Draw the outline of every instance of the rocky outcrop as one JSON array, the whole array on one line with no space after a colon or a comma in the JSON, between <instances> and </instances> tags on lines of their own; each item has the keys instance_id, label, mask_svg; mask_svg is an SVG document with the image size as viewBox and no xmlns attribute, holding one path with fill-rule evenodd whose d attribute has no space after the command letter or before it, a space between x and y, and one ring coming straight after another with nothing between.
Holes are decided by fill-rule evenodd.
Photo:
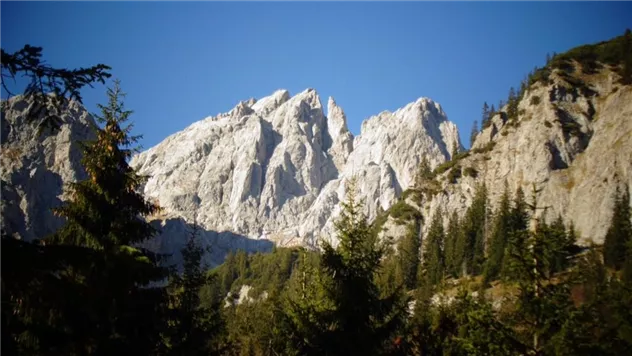
<instances>
[{"instance_id":1,"label":"rocky outcrop","mask_svg":"<svg viewBox=\"0 0 632 356\"><path fill-rule=\"evenodd\" d=\"M316 90L308 89L292 97L282 89L267 98L242 102L229 112L197 122L132 159L131 164L151 177L144 188L145 194L163 207L169 217L181 218L188 222L195 220L203 227L215 231L226 231L256 239L269 239L280 245L315 245L320 239L331 237L339 203L343 198L345 181L353 176L360 178L360 197L364 200L367 214L373 219L380 210L387 209L412 182L417 165L425 154L437 165L449 158L450 146L461 147L456 126L448 121L441 107L430 99L422 98L393 113L384 112L365 121L359 136L354 138L347 128L346 116L333 98L329 98L326 116Z\"/></svg>"},{"instance_id":2,"label":"rocky outcrop","mask_svg":"<svg viewBox=\"0 0 632 356\"><path fill-rule=\"evenodd\" d=\"M1 202L2 230L7 234L29 240L38 237L42 237L56 230L63 224L63 220L53 215L51 208L59 206L65 197L64 188L66 183L84 179L86 175L80 162L81 156L80 142L94 137L90 126L94 124L92 117L77 102L70 102L61 118L62 123L58 131L53 131L48 127L38 125L39 120L27 117L28 108L34 103L19 96L3 102L2 114L0 120L2 151L0 157L0 171L2 203Z\"/></svg>"},{"instance_id":3,"label":"rocky outcrop","mask_svg":"<svg viewBox=\"0 0 632 356\"><path fill-rule=\"evenodd\" d=\"M491 124L478 135L468 156L460 160L453 170L460 169L462 173L455 183L448 181L451 169L438 177L442 189L430 199L424 199L420 207L422 214L429 218L441 207L444 211L457 211L461 216L470 204L477 184L483 183L489 188L491 205L496 206L506 182L511 193L522 187L529 200L534 186L537 191L538 216L544 216L549 222L560 214L567 224L573 223L585 244L589 240L602 243L611 217L616 186L632 185L632 87L619 84L617 74L605 67L598 72L588 75L576 69L573 84L569 83L568 76L555 71L546 85L540 82L530 87L519 103L517 119L509 120L504 113L495 115L491 120Z\"/></svg>"}]
</instances>

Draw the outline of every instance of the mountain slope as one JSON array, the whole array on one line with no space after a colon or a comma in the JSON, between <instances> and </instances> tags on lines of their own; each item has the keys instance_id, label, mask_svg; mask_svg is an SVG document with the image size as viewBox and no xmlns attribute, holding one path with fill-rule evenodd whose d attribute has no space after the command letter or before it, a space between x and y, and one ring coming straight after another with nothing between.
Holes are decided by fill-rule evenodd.
<instances>
[{"instance_id":1,"label":"mountain slope","mask_svg":"<svg viewBox=\"0 0 632 356\"><path fill-rule=\"evenodd\" d=\"M611 41L579 48L558 56L550 64L533 75L512 116L509 104L491 117L489 124L478 135L470 151L451 163L449 168L435 177L436 190L427 194L408 194L407 204L417 208L427 222L440 208L449 213L456 211L461 217L471 203L476 185L482 183L487 186L492 207L497 205L506 183L512 195L521 186L529 200L534 186L537 191L538 216L543 216L550 222L560 214L567 225L573 223L580 236L580 242L602 242L610 222L616 186L632 186L632 88L625 76L624 56L619 53L619 61L606 56L602 63L600 53L619 52L621 37ZM449 214L444 214L446 227Z\"/></svg>"}]
</instances>

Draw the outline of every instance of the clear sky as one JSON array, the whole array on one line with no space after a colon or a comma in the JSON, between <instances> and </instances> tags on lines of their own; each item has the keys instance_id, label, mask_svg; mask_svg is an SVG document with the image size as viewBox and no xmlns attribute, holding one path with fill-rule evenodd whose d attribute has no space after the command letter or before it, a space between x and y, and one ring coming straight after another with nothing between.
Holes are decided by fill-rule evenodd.
<instances>
[{"instance_id":1,"label":"clear sky","mask_svg":"<svg viewBox=\"0 0 632 356\"><path fill-rule=\"evenodd\" d=\"M450 119L458 125L463 143L467 147L473 120L479 120L483 101L494 103L506 98L510 86L517 86L528 71L544 62L547 52L561 52L581 44L597 42L622 34L627 27L632 28L632 4L623 2L557 3L527 2L445 3L411 2L390 3L282 2L269 3L169 2L2 2L1 7L1 46L6 51L14 51L26 44L44 47L44 57L51 65L72 68L103 63L111 66L113 75L121 81L123 90L127 92L126 105L135 112L132 118L145 148L155 145L167 136L207 116L228 111L241 100L264 97L281 88L288 89L292 95L311 87L317 90L325 107L329 96L333 96L346 113L351 131L358 135L363 120L384 110L394 110L425 95L440 103ZM85 104L92 113L96 110L96 103L105 101L105 86L83 90Z\"/></svg>"}]
</instances>

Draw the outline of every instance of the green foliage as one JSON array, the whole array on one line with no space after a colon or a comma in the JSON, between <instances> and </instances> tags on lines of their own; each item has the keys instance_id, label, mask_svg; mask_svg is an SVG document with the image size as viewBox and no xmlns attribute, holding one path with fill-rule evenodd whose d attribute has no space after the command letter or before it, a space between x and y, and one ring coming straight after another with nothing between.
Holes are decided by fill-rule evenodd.
<instances>
[{"instance_id":1,"label":"green foliage","mask_svg":"<svg viewBox=\"0 0 632 356\"><path fill-rule=\"evenodd\" d=\"M403 200L399 200L399 201L389 208L388 212L391 217L402 222L405 222L417 220L421 218L421 215L417 209L409 205Z\"/></svg>"},{"instance_id":2,"label":"green foliage","mask_svg":"<svg viewBox=\"0 0 632 356\"><path fill-rule=\"evenodd\" d=\"M434 171L433 172L433 177L435 177L443 173L457 165L459 161L469 156L469 152L463 152L458 154L452 159L452 160L444 162L444 163L436 167Z\"/></svg>"},{"instance_id":3,"label":"green foliage","mask_svg":"<svg viewBox=\"0 0 632 356\"><path fill-rule=\"evenodd\" d=\"M485 186L481 184L477 189L471 205L466 212L461 224L462 230L456 244L456 265L461 266L462 270L458 275L479 275L481 272L485 257L484 251L485 233L485 225L487 218L487 190Z\"/></svg>"},{"instance_id":4,"label":"green foliage","mask_svg":"<svg viewBox=\"0 0 632 356\"><path fill-rule=\"evenodd\" d=\"M613 39L595 44L579 46L568 51L566 53L555 56L551 62L551 67L556 68L563 68L571 61L577 61L582 67L583 72L588 74L593 73L604 64L614 66L615 70L622 76L622 81L629 80L629 63L632 56L632 37L629 33L613 38Z\"/></svg>"},{"instance_id":5,"label":"green foliage","mask_svg":"<svg viewBox=\"0 0 632 356\"><path fill-rule=\"evenodd\" d=\"M462 173L460 165L455 165L448 173L447 178L448 182L449 182L453 184L457 183L457 181L462 175Z\"/></svg>"},{"instance_id":6,"label":"green foliage","mask_svg":"<svg viewBox=\"0 0 632 356\"><path fill-rule=\"evenodd\" d=\"M463 169L463 175L466 176L475 178L478 176L478 172L475 168L471 167L467 167Z\"/></svg>"},{"instance_id":7,"label":"green foliage","mask_svg":"<svg viewBox=\"0 0 632 356\"><path fill-rule=\"evenodd\" d=\"M486 102L484 102L482 110L481 125L481 130L489 126L489 122L495 111L493 104L491 108L490 108ZM471 143L474 141L470 141Z\"/></svg>"},{"instance_id":8,"label":"green foliage","mask_svg":"<svg viewBox=\"0 0 632 356\"><path fill-rule=\"evenodd\" d=\"M486 262L484 273L484 280L487 282L494 280L499 276L505 254L505 250L508 236L514 232L511 229L511 210L509 193L506 183L505 186L505 190L500 200L499 205L494 215L493 226L492 232L488 249L488 259Z\"/></svg>"},{"instance_id":9,"label":"green foliage","mask_svg":"<svg viewBox=\"0 0 632 356\"><path fill-rule=\"evenodd\" d=\"M417 277L419 265L421 249L421 242L420 229L421 219L416 219L408 225L407 232L399 244L398 249L398 254L399 270L402 272L403 284L407 290L413 290L417 285Z\"/></svg>"},{"instance_id":10,"label":"green foliage","mask_svg":"<svg viewBox=\"0 0 632 356\"><path fill-rule=\"evenodd\" d=\"M609 267L617 269L621 269L626 261L626 255L631 255L628 248L632 237L632 227L630 207L630 201L629 188L627 187L622 191L617 187L612 217L611 222L605 237L604 244L604 263Z\"/></svg>"},{"instance_id":11,"label":"green foliage","mask_svg":"<svg viewBox=\"0 0 632 356\"><path fill-rule=\"evenodd\" d=\"M459 255L456 247L461 231L459 223L459 218L455 211L453 212L450 218L444 241L444 249L445 265L446 275L449 275L456 278L460 272Z\"/></svg>"},{"instance_id":12,"label":"green foliage","mask_svg":"<svg viewBox=\"0 0 632 356\"><path fill-rule=\"evenodd\" d=\"M470 135L470 147L472 146L478 133L479 133L478 122L475 120L473 123L472 129Z\"/></svg>"},{"instance_id":13,"label":"green foliage","mask_svg":"<svg viewBox=\"0 0 632 356\"><path fill-rule=\"evenodd\" d=\"M202 298L202 289L216 281L210 279L215 275L207 275L206 271L207 267L201 262L205 251L198 243L198 225L194 224L192 230L187 238L185 246L182 250L183 264L183 274L175 273L171 275L168 287L169 303L169 310L167 316L168 326L163 333L163 344L165 349L161 351L168 355L206 355L210 353L219 351L220 346L219 337L224 324L219 311L222 305L221 295L207 295L203 303Z\"/></svg>"},{"instance_id":14,"label":"green foliage","mask_svg":"<svg viewBox=\"0 0 632 356\"><path fill-rule=\"evenodd\" d=\"M481 153L486 153L492 151L495 146L495 141L490 141L489 143L484 146L484 147L471 150L471 152L476 154Z\"/></svg>"},{"instance_id":15,"label":"green foliage","mask_svg":"<svg viewBox=\"0 0 632 356\"><path fill-rule=\"evenodd\" d=\"M445 264L444 245L445 235L443 227L442 213L439 209L435 214L425 239L423 251L423 260L419 275L422 289L433 290L434 286L440 283L444 278Z\"/></svg>"},{"instance_id":16,"label":"green foliage","mask_svg":"<svg viewBox=\"0 0 632 356\"><path fill-rule=\"evenodd\" d=\"M109 102L107 106L100 105L102 115L96 117L103 125L104 129L96 128L96 140L84 143L82 163L88 174L88 179L70 185L70 199L54 212L67 220L66 224L53 235L40 241L40 246L23 245L18 247L28 255L42 253L49 272L35 269L24 272L43 284L31 290L3 288L3 299L12 300L14 315L6 326L20 353L95 354L118 354L123 353L150 354L156 351L164 321L165 288L155 285L167 276L166 269L159 267L159 257L138 246L154 235L154 229L142 218L157 211L157 207L146 201L139 191L144 179L127 163L132 151L129 147L137 138L129 136L130 126L122 127L132 112L124 110L117 82L114 89L108 89ZM35 301L25 308L20 306L23 300ZM40 297L30 296L32 292L43 293ZM41 303L36 300L47 299Z\"/></svg>"},{"instance_id":17,"label":"green foliage","mask_svg":"<svg viewBox=\"0 0 632 356\"><path fill-rule=\"evenodd\" d=\"M383 298L374 280L385 252L385 247L375 236L361 211L361 204L356 201L354 189L355 183L351 182L340 218L335 224L339 241L338 247L334 248L325 241L318 277L311 287L304 287L302 291L314 290L308 299L299 293L290 299L287 313L289 322L294 333L290 334L292 349L296 354L309 355L319 354L340 355L359 355L374 354L385 349L394 333L402 323L405 310L405 300L397 293Z\"/></svg>"},{"instance_id":18,"label":"green foliage","mask_svg":"<svg viewBox=\"0 0 632 356\"><path fill-rule=\"evenodd\" d=\"M23 48L13 53L8 53L3 50L1 52L1 68L2 72L1 83L9 96L15 95L8 89L5 79L15 80L16 75L21 74L31 79L24 91L24 95L34 100L34 105L30 106L26 116L31 120L38 119L43 115L43 120L39 123L57 130L61 122L61 114L70 100L82 102L80 90L87 85L91 86L96 82L105 83L105 79L110 78L109 67L103 64L99 64L89 68L69 69L53 68L41 60L42 48L25 45Z\"/></svg>"}]
</instances>

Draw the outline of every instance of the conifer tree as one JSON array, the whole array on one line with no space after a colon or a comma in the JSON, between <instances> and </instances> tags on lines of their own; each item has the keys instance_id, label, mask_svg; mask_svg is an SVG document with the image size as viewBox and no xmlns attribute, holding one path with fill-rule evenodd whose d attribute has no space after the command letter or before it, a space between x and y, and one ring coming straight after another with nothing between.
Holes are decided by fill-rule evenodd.
<instances>
[{"instance_id":1,"label":"conifer tree","mask_svg":"<svg viewBox=\"0 0 632 356\"><path fill-rule=\"evenodd\" d=\"M398 260L400 265L399 270L401 271L404 285L407 290L413 290L417 285L417 275L419 266L421 249L420 228L420 221L417 219L408 225L406 234L400 243L398 249L399 253Z\"/></svg>"},{"instance_id":2,"label":"conifer tree","mask_svg":"<svg viewBox=\"0 0 632 356\"><path fill-rule=\"evenodd\" d=\"M507 104L507 116L511 119L516 119L517 117L518 98L516 94L515 89L511 86L509 93Z\"/></svg>"},{"instance_id":3,"label":"conifer tree","mask_svg":"<svg viewBox=\"0 0 632 356\"><path fill-rule=\"evenodd\" d=\"M425 181L432 179L432 171L430 167L430 164L428 160L426 155L424 155L417 171L415 178L415 188L420 189Z\"/></svg>"},{"instance_id":4,"label":"conifer tree","mask_svg":"<svg viewBox=\"0 0 632 356\"><path fill-rule=\"evenodd\" d=\"M550 241L552 252L551 260L549 261L550 269L549 273L557 273L566 270L569 265L569 261L575 250L575 245L574 236L569 236L562 219L561 215L558 215L558 218L549 226L548 237Z\"/></svg>"},{"instance_id":5,"label":"conifer tree","mask_svg":"<svg viewBox=\"0 0 632 356\"><path fill-rule=\"evenodd\" d=\"M627 247L630 240L632 240L632 224L631 219L629 189L626 187L622 192L617 186L615 201L610 226L606 234L604 244L604 262L607 266L618 270L622 268L626 258Z\"/></svg>"},{"instance_id":6,"label":"conifer tree","mask_svg":"<svg viewBox=\"0 0 632 356\"><path fill-rule=\"evenodd\" d=\"M430 290L443 280L445 268L444 245L445 236L444 231L441 210L438 210L434 216L427 235L425 239L425 243L423 249L423 259L420 274L420 279L422 283L421 287Z\"/></svg>"},{"instance_id":7,"label":"conifer tree","mask_svg":"<svg viewBox=\"0 0 632 356\"><path fill-rule=\"evenodd\" d=\"M494 217L494 225L490 239L489 250L484 272L484 278L486 282L492 281L498 277L502 266L508 237L512 232L510 228L511 224L510 218L511 212L510 200L507 185L505 182L505 189L500 201L498 208Z\"/></svg>"},{"instance_id":8,"label":"conifer tree","mask_svg":"<svg viewBox=\"0 0 632 356\"><path fill-rule=\"evenodd\" d=\"M523 190L520 186L516 193L513 206L511 210L510 218L509 235L508 233L501 274L505 280L511 280L515 277L514 268L511 262L510 255L519 253L518 250L527 248L526 245L526 239L528 220L529 218L527 209L528 209Z\"/></svg>"},{"instance_id":9,"label":"conifer tree","mask_svg":"<svg viewBox=\"0 0 632 356\"><path fill-rule=\"evenodd\" d=\"M487 217L487 189L484 184L478 187L472 202L465 215L461 224L462 230L456 245L456 255L459 256L459 262L463 265L461 266L463 274L477 275L481 273L485 257L485 224Z\"/></svg>"},{"instance_id":10,"label":"conifer tree","mask_svg":"<svg viewBox=\"0 0 632 356\"><path fill-rule=\"evenodd\" d=\"M366 218L362 212L362 203L356 200L355 191L355 179L348 185L346 201L342 204L343 210L335 225L339 242L337 249L324 242L319 275L311 288L313 292L309 298L291 297L287 312L290 328L295 331L291 337L291 349L299 355L362 355L379 353L391 343L393 334L402 324L405 311L405 299L398 293L382 298L375 282L376 277L384 251L384 246L372 232Z\"/></svg>"},{"instance_id":11,"label":"conifer tree","mask_svg":"<svg viewBox=\"0 0 632 356\"><path fill-rule=\"evenodd\" d=\"M453 277L457 277L460 271L459 270L460 265L458 256L457 255L456 245L459 238L460 233L459 218L455 210L451 216L449 222L448 228L446 233L444 255L445 253L445 263L446 275L450 275Z\"/></svg>"},{"instance_id":12,"label":"conifer tree","mask_svg":"<svg viewBox=\"0 0 632 356\"><path fill-rule=\"evenodd\" d=\"M452 148L451 151L451 155L450 160L454 160L456 157L458 153L458 147L456 142L453 142Z\"/></svg>"},{"instance_id":13,"label":"conifer tree","mask_svg":"<svg viewBox=\"0 0 632 356\"><path fill-rule=\"evenodd\" d=\"M211 282L208 278L214 278L206 274L207 267L202 261L205 251L200 245L198 239L199 226L194 223L184 246L181 251L183 262L183 270L180 275L177 271L171 275L168 289L169 295L169 326L164 336L167 355L207 355L217 350L218 346L217 339L222 323L219 313L221 305L221 299L215 298L210 307L201 305L201 298L200 294L203 287Z\"/></svg>"},{"instance_id":14,"label":"conifer tree","mask_svg":"<svg viewBox=\"0 0 632 356\"><path fill-rule=\"evenodd\" d=\"M470 136L470 148L471 148L479 132L478 123L476 120L473 123L473 125Z\"/></svg>"},{"instance_id":15,"label":"conifer tree","mask_svg":"<svg viewBox=\"0 0 632 356\"><path fill-rule=\"evenodd\" d=\"M489 123L490 115L493 111L493 104L491 111L490 109L487 103L488 102L484 102L482 110L481 123L481 129L485 128L487 127Z\"/></svg>"},{"instance_id":16,"label":"conifer tree","mask_svg":"<svg viewBox=\"0 0 632 356\"><path fill-rule=\"evenodd\" d=\"M543 355L548 354L555 344L554 334L558 333L572 311L573 305L569 298L570 290L570 285L564 281L557 283L552 283L548 264L549 256L553 255L550 243L553 239L548 235L550 231L541 220L536 220L534 230L516 230L509 242L509 253L505 257L507 266L513 281L517 283L519 291L515 309L507 319L516 334L515 340L519 343L519 348L523 354ZM530 210L532 218L538 209L534 189Z\"/></svg>"},{"instance_id":17,"label":"conifer tree","mask_svg":"<svg viewBox=\"0 0 632 356\"><path fill-rule=\"evenodd\" d=\"M82 162L88 174L88 180L70 184L71 195L70 200L54 212L68 221L58 232L44 240L45 244L83 247L95 251L95 256L89 265L71 265L67 277L72 281L87 287L82 291L84 299L75 306L80 312L73 321L71 340L77 353L104 354L117 354L124 353L147 354L152 353L159 341L164 301L164 289L156 284L166 279L166 269L159 266L159 257L138 246L154 235L154 228L142 218L158 211L157 206L145 200L140 190L145 178L140 176L127 163L133 151L131 147L139 137L130 136L131 125L122 127L132 112L124 109L119 83L112 89L108 89L109 103L105 106L99 104L102 114L96 117L104 128L95 128L97 132L96 139L84 145L84 156Z\"/></svg>"}]
</instances>

